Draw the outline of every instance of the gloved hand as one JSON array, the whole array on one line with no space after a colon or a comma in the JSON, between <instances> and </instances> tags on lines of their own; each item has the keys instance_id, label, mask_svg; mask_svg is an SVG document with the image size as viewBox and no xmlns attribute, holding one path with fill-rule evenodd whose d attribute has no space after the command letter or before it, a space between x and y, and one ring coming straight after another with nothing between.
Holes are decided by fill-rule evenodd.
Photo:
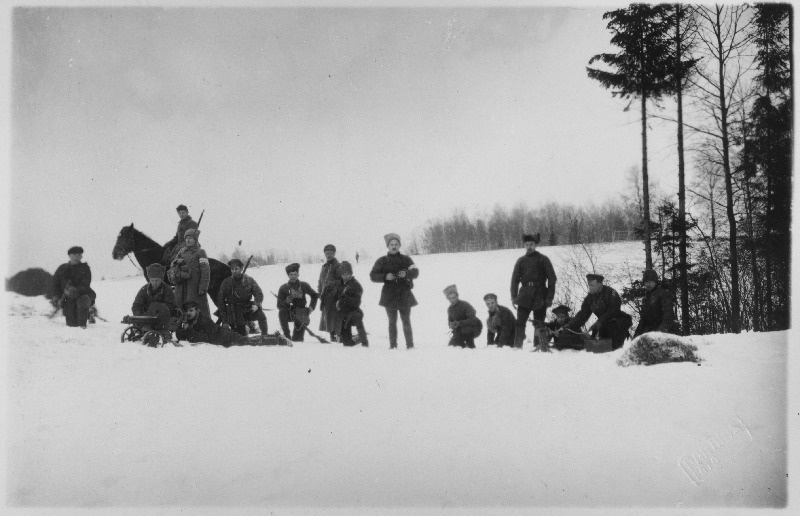
<instances>
[{"instance_id":1,"label":"gloved hand","mask_svg":"<svg viewBox=\"0 0 800 516\"><path fill-rule=\"evenodd\" d=\"M66 294L70 299L74 299L78 297L78 291L76 287L72 286L68 286L64 289Z\"/></svg>"},{"instance_id":2,"label":"gloved hand","mask_svg":"<svg viewBox=\"0 0 800 516\"><path fill-rule=\"evenodd\" d=\"M393 281L396 277L393 273L387 273L386 276L386 280L389 281Z\"/></svg>"},{"instance_id":3,"label":"gloved hand","mask_svg":"<svg viewBox=\"0 0 800 516\"><path fill-rule=\"evenodd\" d=\"M449 323L449 328L451 329L455 329L459 327L459 321L453 321Z\"/></svg>"},{"instance_id":4,"label":"gloved hand","mask_svg":"<svg viewBox=\"0 0 800 516\"><path fill-rule=\"evenodd\" d=\"M53 307L57 307L59 303L60 299L60 297L58 296L53 296L52 300L51 298L51 303Z\"/></svg>"},{"instance_id":5,"label":"gloved hand","mask_svg":"<svg viewBox=\"0 0 800 516\"><path fill-rule=\"evenodd\" d=\"M402 279L405 279L407 275L407 271L406 270L402 270L398 272L398 277Z\"/></svg>"},{"instance_id":6,"label":"gloved hand","mask_svg":"<svg viewBox=\"0 0 800 516\"><path fill-rule=\"evenodd\" d=\"M256 312L259 310L259 306L256 304L252 304L250 307L250 311L252 312Z\"/></svg>"},{"instance_id":7,"label":"gloved hand","mask_svg":"<svg viewBox=\"0 0 800 516\"><path fill-rule=\"evenodd\" d=\"M231 329L231 327L228 323L224 322L223 321L222 326L221 324L222 328L229 330Z\"/></svg>"}]
</instances>

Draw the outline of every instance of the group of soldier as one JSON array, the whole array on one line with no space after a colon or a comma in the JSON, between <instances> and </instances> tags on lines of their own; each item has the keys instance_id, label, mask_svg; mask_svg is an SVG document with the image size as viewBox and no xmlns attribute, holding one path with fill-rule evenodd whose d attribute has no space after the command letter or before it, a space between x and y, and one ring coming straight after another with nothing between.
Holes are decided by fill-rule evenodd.
<instances>
[{"instance_id":1,"label":"group of soldier","mask_svg":"<svg viewBox=\"0 0 800 516\"><path fill-rule=\"evenodd\" d=\"M156 262L145 269L148 281L137 293L132 308L133 315L154 317L156 329L167 330L177 314L183 314L175 332L178 340L225 345L276 344L302 341L310 323L310 313L320 304L320 329L345 346L369 346L361 303L363 287L355 277L350 262L336 260L336 247L330 243L324 247L325 262L322 266L316 290L299 278L300 264L293 263L285 267L288 279L275 296L282 335L269 336L264 307L264 293L256 281L245 273L247 265L235 258L228 262L232 275L223 280L217 296L218 321L213 323L207 299L210 277L209 261L198 241L200 233L198 223L193 220L184 204L177 207L180 219L176 236L165 245L164 260L168 267ZM516 261L511 278L511 298L517 313L498 303L498 295L489 292L483 298L488 309L487 344L502 347L522 348L528 321L534 324L534 351L550 351L550 342L557 349L583 349L588 339L609 339L614 350L622 346L632 324L631 317L621 310L621 298L613 288L603 284L604 278L599 274L587 274L588 293L575 317L569 317L570 309L562 304L552 309L553 320L545 322L546 312L553 302L557 277L549 258L536 250L541 236L528 234L523 236L526 253ZM390 349L398 348L398 315L407 349L415 347L410 315L417 301L412 291L420 272L411 257L400 252L401 242L399 235L390 233L384 236L387 253L376 261L370 272L370 281L383 284L379 303L387 312ZM83 248L73 246L68 252L70 260L56 271L53 287L53 303L62 307L68 325L85 327L91 316L96 295L90 286L91 272L88 264L82 263ZM648 268L644 273L643 280L646 290L635 335L651 331L678 333L670 292L659 285L656 272ZM473 348L484 326L471 304L460 299L456 285L450 285L443 290L450 304L447 310L451 346ZM257 342L247 336L252 323L258 323L261 340ZM585 334L581 329L593 313L597 318ZM166 284L165 275L174 287Z\"/></svg>"}]
</instances>

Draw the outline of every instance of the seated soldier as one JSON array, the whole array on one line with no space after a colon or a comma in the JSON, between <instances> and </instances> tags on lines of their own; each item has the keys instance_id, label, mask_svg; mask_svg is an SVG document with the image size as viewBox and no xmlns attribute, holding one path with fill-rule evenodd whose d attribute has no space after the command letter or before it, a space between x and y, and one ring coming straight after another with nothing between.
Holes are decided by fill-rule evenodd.
<instances>
[{"instance_id":1,"label":"seated soldier","mask_svg":"<svg viewBox=\"0 0 800 516\"><path fill-rule=\"evenodd\" d=\"M354 278L351 263L344 261L339 264L339 274L341 278L341 283L337 289L335 297L336 301L335 306L342 318L341 334L343 346L356 346L352 336L352 326L356 327L359 339L363 347L368 347L367 333L363 321L364 313L360 308L363 288L359 281Z\"/></svg>"},{"instance_id":2,"label":"seated soldier","mask_svg":"<svg viewBox=\"0 0 800 516\"><path fill-rule=\"evenodd\" d=\"M448 344L451 346L459 346L463 348L475 348L474 339L479 336L482 329L482 323L476 316L476 310L468 303L459 299L456 285L451 285L442 290L450 303L447 311L448 315L448 323L449 327L452 331L452 336Z\"/></svg>"},{"instance_id":3,"label":"seated soldier","mask_svg":"<svg viewBox=\"0 0 800 516\"><path fill-rule=\"evenodd\" d=\"M570 309L566 305L561 305L551 310L555 317L555 319L549 322L544 325L548 333L546 338L553 341L553 347L558 350L567 349L584 349L584 345L582 335L565 329L565 327L573 320L569 316Z\"/></svg>"},{"instance_id":4,"label":"seated soldier","mask_svg":"<svg viewBox=\"0 0 800 516\"><path fill-rule=\"evenodd\" d=\"M612 288L603 284L604 276L597 274L586 274L589 292L583 302L580 310L564 328L574 331L579 331L593 313L597 318L596 322L590 326L589 331L594 338L610 338L612 342L612 349L617 349L623 345L625 339L630 337L628 331L632 324L631 316L621 310L621 299L618 293Z\"/></svg>"},{"instance_id":5,"label":"seated soldier","mask_svg":"<svg viewBox=\"0 0 800 516\"><path fill-rule=\"evenodd\" d=\"M263 293L257 282L251 277L244 273L244 264L238 259L232 259L227 263L231 268L232 275L222 281L218 295L217 304L220 311L220 320L223 325L229 325L233 330L242 335L248 335L248 321L257 321L262 335L268 335L268 329L266 317L262 309Z\"/></svg>"},{"instance_id":6,"label":"seated soldier","mask_svg":"<svg viewBox=\"0 0 800 516\"><path fill-rule=\"evenodd\" d=\"M516 318L511 310L498 304L496 295L492 293L488 293L483 298L486 304L488 310L487 329L487 345L497 345L498 348L505 346L514 347L514 339Z\"/></svg>"},{"instance_id":7,"label":"seated soldier","mask_svg":"<svg viewBox=\"0 0 800 516\"><path fill-rule=\"evenodd\" d=\"M177 339L195 343L203 342L225 347L251 345L261 345L274 342L262 336L252 339L241 335L228 328L221 327L213 322L206 314L202 313L199 303L193 299L183 304L184 318L176 332ZM283 342L274 341L275 345Z\"/></svg>"},{"instance_id":8,"label":"seated soldier","mask_svg":"<svg viewBox=\"0 0 800 516\"><path fill-rule=\"evenodd\" d=\"M87 263L82 263L83 248L75 246L68 250L69 262L59 266L53 277L52 284L51 300L54 306L62 306L67 326L86 328L90 315L90 310L96 299L96 294L91 287L91 269Z\"/></svg>"},{"instance_id":9,"label":"seated soldier","mask_svg":"<svg viewBox=\"0 0 800 516\"><path fill-rule=\"evenodd\" d=\"M319 296L307 283L299 280L299 263L294 263L284 267L290 280L279 288L277 296L277 307L279 311L279 321L285 337L297 342L303 342L306 328L310 320L309 315L315 308ZM289 327L290 320L294 324L293 332L290 338ZM311 299L309 307L307 309L307 296Z\"/></svg>"},{"instance_id":10,"label":"seated soldier","mask_svg":"<svg viewBox=\"0 0 800 516\"><path fill-rule=\"evenodd\" d=\"M132 306L132 313L136 316L152 316L159 317L153 329L162 331L169 329L170 317L177 314L177 307L172 287L163 282L165 270L161 264L155 263L147 267L148 283L139 289Z\"/></svg>"},{"instance_id":11,"label":"seated soldier","mask_svg":"<svg viewBox=\"0 0 800 516\"><path fill-rule=\"evenodd\" d=\"M646 269L643 274L643 280L646 292L641 304L640 320L634 333L634 338L644 333L655 331L666 333L678 334L680 330L674 311L672 294L659 283L659 277L654 269Z\"/></svg>"},{"instance_id":12,"label":"seated soldier","mask_svg":"<svg viewBox=\"0 0 800 516\"><path fill-rule=\"evenodd\" d=\"M172 239L164 244L164 252L163 261L167 264L171 263L176 256L181 247L185 246L185 234L188 229L198 229L199 225L192 218L189 214L188 209L185 205L181 204L176 209L180 219L178 223L176 234Z\"/></svg>"}]
</instances>

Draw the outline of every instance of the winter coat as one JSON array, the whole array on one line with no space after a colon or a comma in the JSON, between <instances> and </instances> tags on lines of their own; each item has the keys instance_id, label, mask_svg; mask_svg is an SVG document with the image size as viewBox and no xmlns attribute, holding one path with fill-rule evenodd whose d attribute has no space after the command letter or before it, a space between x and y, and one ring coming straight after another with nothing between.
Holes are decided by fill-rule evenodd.
<instances>
[{"instance_id":1,"label":"winter coat","mask_svg":"<svg viewBox=\"0 0 800 516\"><path fill-rule=\"evenodd\" d=\"M662 286L658 286L651 291L646 292L641 304L640 315L640 321L633 336L635 336L654 331L677 334L679 330L678 324L673 309L673 301L672 294Z\"/></svg>"},{"instance_id":2,"label":"winter coat","mask_svg":"<svg viewBox=\"0 0 800 516\"><path fill-rule=\"evenodd\" d=\"M566 327L577 332L583 326L592 314L597 315L597 320L594 324L591 329L594 332L608 322L622 317L623 313L621 310L621 299L618 293L612 288L604 284L602 288L597 294L588 294L585 298L580 309Z\"/></svg>"},{"instance_id":3,"label":"winter coat","mask_svg":"<svg viewBox=\"0 0 800 516\"><path fill-rule=\"evenodd\" d=\"M141 287L136 296L132 306L132 311L133 315L138 316L146 315L148 309L153 302L162 303L168 307L173 314L177 309L175 298L172 287L162 282L158 289L153 290L152 286L149 283Z\"/></svg>"},{"instance_id":4,"label":"winter coat","mask_svg":"<svg viewBox=\"0 0 800 516\"><path fill-rule=\"evenodd\" d=\"M198 229L198 224L190 217L192 216L188 216L184 219L181 219L178 223L176 234L171 240L164 244L165 248L171 247L177 244L183 244L185 232L189 229Z\"/></svg>"},{"instance_id":5,"label":"winter coat","mask_svg":"<svg viewBox=\"0 0 800 516\"><path fill-rule=\"evenodd\" d=\"M511 297L516 305L533 310L538 310L551 305L554 297L557 278L549 258L536 251L531 254L527 254L519 258L515 264L512 274L511 283Z\"/></svg>"},{"instance_id":6,"label":"winter coat","mask_svg":"<svg viewBox=\"0 0 800 516\"><path fill-rule=\"evenodd\" d=\"M487 320L487 344L493 344L506 345L510 346L514 344L515 326L516 319L512 311L506 307L498 305L497 310L493 312L489 311L489 316Z\"/></svg>"},{"instance_id":7,"label":"winter coat","mask_svg":"<svg viewBox=\"0 0 800 516\"><path fill-rule=\"evenodd\" d=\"M336 333L341 326L342 318L335 305L338 286L341 284L341 276L339 270L339 262L335 257L322 265L318 282L318 291L320 298L320 317L319 330Z\"/></svg>"},{"instance_id":8,"label":"winter coat","mask_svg":"<svg viewBox=\"0 0 800 516\"><path fill-rule=\"evenodd\" d=\"M290 281L280 287L277 296L277 309L284 309L290 306L293 308L301 308L306 307L306 296L311 298L310 309L315 310L319 294L312 289L308 283L299 280L294 282Z\"/></svg>"},{"instance_id":9,"label":"winter coat","mask_svg":"<svg viewBox=\"0 0 800 516\"><path fill-rule=\"evenodd\" d=\"M68 262L59 266L56 271L53 277L51 298L61 299L68 284L76 288L78 296L88 295L94 304L97 295L90 286L91 282L91 270L88 264L82 262L77 264L73 264Z\"/></svg>"},{"instance_id":10,"label":"winter coat","mask_svg":"<svg viewBox=\"0 0 800 516\"><path fill-rule=\"evenodd\" d=\"M254 279L245 274L238 278L231 276L227 277L222 281L217 298L217 304L223 321L232 324L237 318L238 313L240 320L243 316L245 311L249 311L249 307L255 303L260 310L263 302L264 294L260 287Z\"/></svg>"},{"instance_id":11,"label":"winter coat","mask_svg":"<svg viewBox=\"0 0 800 516\"><path fill-rule=\"evenodd\" d=\"M390 253L378 259L371 270L370 277L373 282L383 283L379 305L389 308L408 308L418 305L412 291L413 287L413 280L418 278L419 270L410 257L406 255ZM407 271L406 278L401 278L397 275L402 270ZM392 272L396 277L392 280L387 280L386 275Z\"/></svg>"},{"instance_id":12,"label":"winter coat","mask_svg":"<svg viewBox=\"0 0 800 516\"><path fill-rule=\"evenodd\" d=\"M466 301L460 300L454 305L450 305L447 310L448 318L448 325L453 322L457 322L460 324L453 331L454 335L457 334L467 337L475 337L479 336L482 330L482 322L477 318L475 309Z\"/></svg>"},{"instance_id":13,"label":"winter coat","mask_svg":"<svg viewBox=\"0 0 800 516\"><path fill-rule=\"evenodd\" d=\"M336 289L335 305L340 314L345 315L349 313L360 309L361 301L363 293L363 288L359 281L354 276L347 282L341 281Z\"/></svg>"},{"instance_id":14,"label":"winter coat","mask_svg":"<svg viewBox=\"0 0 800 516\"><path fill-rule=\"evenodd\" d=\"M191 246L186 246L180 249L168 273L169 280L175 287L175 296L177 305L182 307L184 303L190 300L194 300L198 302L203 313L210 317L210 313L207 296L210 279L210 269L208 259L205 252L197 242Z\"/></svg>"}]
</instances>

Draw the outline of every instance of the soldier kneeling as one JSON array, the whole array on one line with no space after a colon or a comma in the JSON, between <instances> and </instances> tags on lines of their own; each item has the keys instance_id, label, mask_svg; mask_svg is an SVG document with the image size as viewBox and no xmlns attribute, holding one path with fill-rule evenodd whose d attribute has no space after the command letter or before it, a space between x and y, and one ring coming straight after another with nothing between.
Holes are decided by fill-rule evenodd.
<instances>
[{"instance_id":1,"label":"soldier kneeling","mask_svg":"<svg viewBox=\"0 0 800 516\"><path fill-rule=\"evenodd\" d=\"M574 349L581 350L585 348L583 337L580 333L576 333L564 328L573 320L569 316L570 309L566 305L561 305L551 310L555 317L555 319L545 324L545 327L548 333L548 340L552 339L553 347L558 350L567 349Z\"/></svg>"},{"instance_id":2,"label":"soldier kneeling","mask_svg":"<svg viewBox=\"0 0 800 516\"><path fill-rule=\"evenodd\" d=\"M268 335L268 329L266 317L262 309L263 293L257 282L251 277L244 273L244 264L238 259L233 259L228 262L232 272L232 276L225 278L221 284L216 304L220 307L220 318L223 325L227 325L241 335L247 336L248 332L247 321L257 321L261 335Z\"/></svg>"},{"instance_id":3,"label":"soldier kneeling","mask_svg":"<svg viewBox=\"0 0 800 516\"><path fill-rule=\"evenodd\" d=\"M363 347L368 347L367 333L363 321L364 314L360 307L363 292L363 288L358 280L354 278L351 263L344 261L339 264L339 273L341 277L341 283L337 289L335 306L342 318L340 334L344 346L356 346L352 333L352 327L355 326L358 334L359 341Z\"/></svg>"},{"instance_id":4,"label":"soldier kneeling","mask_svg":"<svg viewBox=\"0 0 800 516\"><path fill-rule=\"evenodd\" d=\"M450 285L444 289L444 293L450 303L448 310L448 323L449 327L452 331L452 336L448 345L475 349L474 339L479 336L482 330L482 322L476 316L476 311L468 302L460 300L458 294L456 285Z\"/></svg>"}]
</instances>

